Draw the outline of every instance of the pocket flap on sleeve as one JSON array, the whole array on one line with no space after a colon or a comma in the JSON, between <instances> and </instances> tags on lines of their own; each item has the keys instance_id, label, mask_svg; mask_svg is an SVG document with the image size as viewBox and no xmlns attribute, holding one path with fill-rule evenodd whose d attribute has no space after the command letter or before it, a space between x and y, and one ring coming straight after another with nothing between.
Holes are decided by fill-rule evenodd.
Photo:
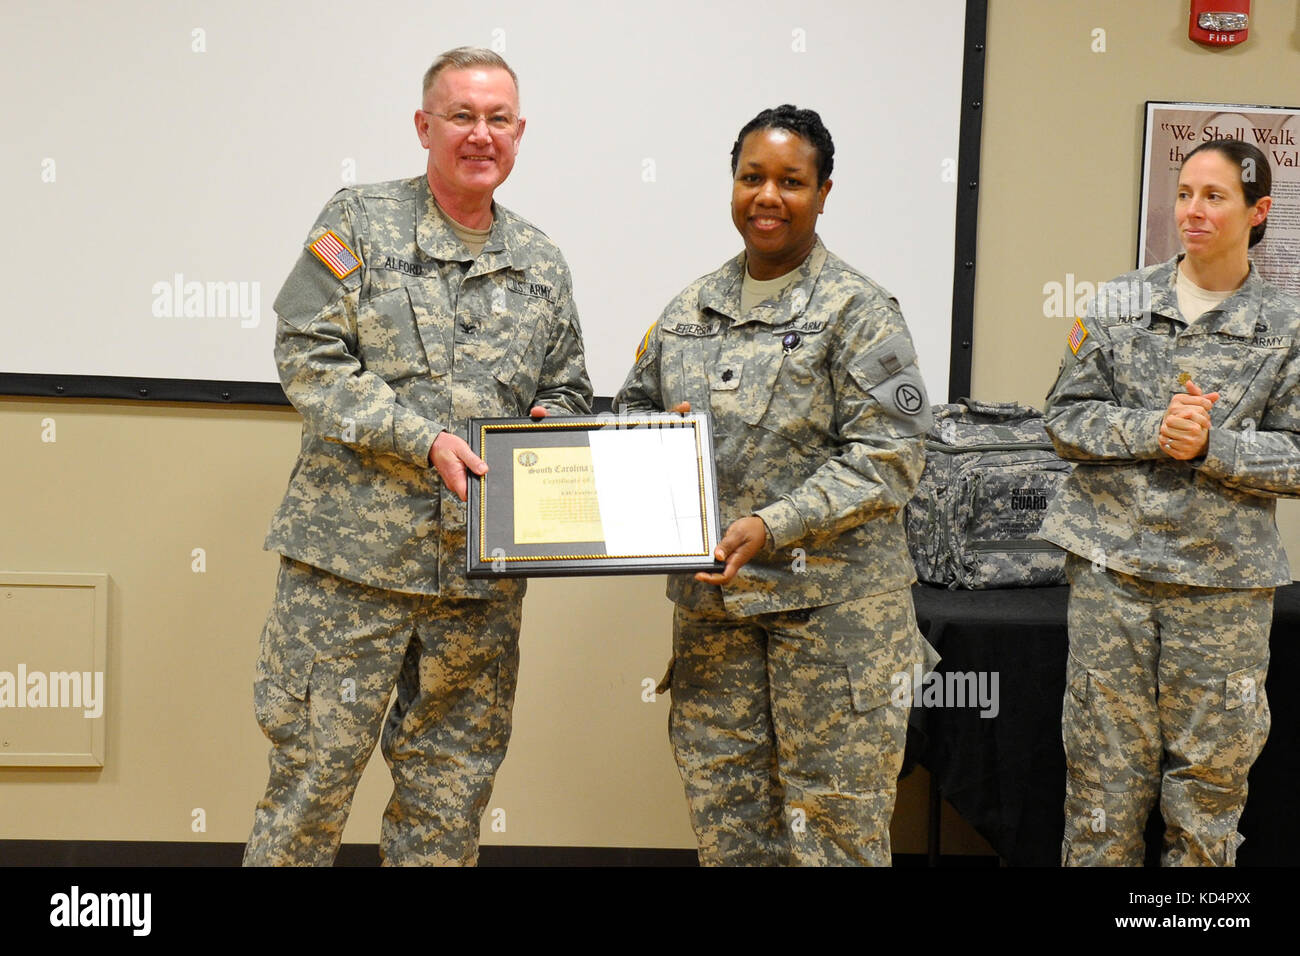
<instances>
[{"instance_id":1,"label":"pocket flap on sleeve","mask_svg":"<svg viewBox=\"0 0 1300 956\"><path fill-rule=\"evenodd\" d=\"M870 391L878 385L894 377L914 363L916 356L914 349L908 337L902 333L895 333L873 348L866 354L852 360L848 367L850 372L864 391Z\"/></svg>"}]
</instances>

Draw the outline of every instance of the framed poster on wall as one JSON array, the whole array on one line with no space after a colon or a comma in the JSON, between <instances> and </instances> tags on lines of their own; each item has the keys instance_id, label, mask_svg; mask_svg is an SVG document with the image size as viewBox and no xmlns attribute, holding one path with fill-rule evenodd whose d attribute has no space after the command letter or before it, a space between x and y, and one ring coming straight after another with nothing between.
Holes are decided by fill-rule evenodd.
<instances>
[{"instance_id":1,"label":"framed poster on wall","mask_svg":"<svg viewBox=\"0 0 1300 956\"><path fill-rule=\"evenodd\" d=\"M1147 101L1146 107L1137 267L1142 267L1166 261L1182 250L1174 215L1179 169L1188 152L1204 142L1219 139L1239 139L1257 146L1268 160L1272 178L1272 203L1265 236L1251 251L1251 257L1263 277L1288 292L1300 293L1300 109L1245 105Z\"/></svg>"}]
</instances>

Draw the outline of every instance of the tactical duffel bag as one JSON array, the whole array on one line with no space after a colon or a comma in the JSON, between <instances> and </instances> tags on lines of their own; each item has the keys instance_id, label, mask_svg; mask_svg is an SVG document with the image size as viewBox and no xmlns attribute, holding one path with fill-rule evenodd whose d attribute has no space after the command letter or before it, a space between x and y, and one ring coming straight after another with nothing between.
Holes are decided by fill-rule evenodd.
<instances>
[{"instance_id":1,"label":"tactical duffel bag","mask_svg":"<svg viewBox=\"0 0 1300 956\"><path fill-rule=\"evenodd\" d=\"M919 579L924 582L971 589L1064 584L1064 551L1036 537L1050 501L1073 467L1055 454L1040 411L1020 404L983 402L967 398L951 404L933 406L934 424L926 437L926 465L916 494L906 507L905 518L909 546Z\"/></svg>"}]
</instances>

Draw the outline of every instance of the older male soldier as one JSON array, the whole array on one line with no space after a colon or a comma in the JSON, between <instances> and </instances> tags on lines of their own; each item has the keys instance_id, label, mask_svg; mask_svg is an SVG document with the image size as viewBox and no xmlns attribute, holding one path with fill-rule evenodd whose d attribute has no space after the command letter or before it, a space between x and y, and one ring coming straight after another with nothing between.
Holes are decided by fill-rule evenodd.
<instances>
[{"instance_id":1,"label":"older male soldier","mask_svg":"<svg viewBox=\"0 0 1300 956\"><path fill-rule=\"evenodd\" d=\"M477 861L479 824L511 731L523 581L466 579L464 504L468 475L487 471L463 439L468 417L589 413L591 393L567 265L556 246L538 229L493 201L493 192L510 174L524 129L515 74L495 52L463 47L441 55L426 72L415 127L429 158L425 177L341 190L326 204L274 305L279 318L275 354L284 390L304 420L300 455L265 545L283 555L275 600L262 636L255 689L256 717L272 745L269 785L257 808L244 864L331 864L336 854L356 786L382 728L382 749L395 785L383 819L380 848L386 864L473 864Z\"/></svg>"}]
</instances>

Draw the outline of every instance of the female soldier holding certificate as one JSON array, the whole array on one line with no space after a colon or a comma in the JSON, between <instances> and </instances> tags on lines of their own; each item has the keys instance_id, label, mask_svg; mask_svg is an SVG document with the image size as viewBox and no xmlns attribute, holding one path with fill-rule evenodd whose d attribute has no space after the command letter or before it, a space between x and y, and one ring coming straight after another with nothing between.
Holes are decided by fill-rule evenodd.
<instances>
[{"instance_id":1,"label":"female soldier holding certificate","mask_svg":"<svg viewBox=\"0 0 1300 956\"><path fill-rule=\"evenodd\" d=\"M889 864L889 827L909 710L890 702L898 674L909 674L927 647L917 631L909 588L915 579L901 517L925 464L922 436L932 420L911 340L895 299L827 250L815 234L830 188L834 144L816 112L786 106L763 111L741 129L732 152L732 217L745 251L682 290L645 335L615 407L710 411L714 425L717 482L725 532L715 556L726 565L722 573L669 577L668 595L675 603L670 734L703 864Z\"/></svg>"},{"instance_id":2,"label":"female soldier holding certificate","mask_svg":"<svg viewBox=\"0 0 1300 956\"><path fill-rule=\"evenodd\" d=\"M1246 799L1247 774L1268 736L1269 712L1264 691L1274 588L1291 580L1274 519L1275 497L1300 495L1300 300L1261 280L1246 251L1262 238L1271 202L1269 161L1255 146L1230 140L1206 142L1186 156L1179 175L1175 215L1185 254L1102 285L1092 309L1071 329L1062 370L1048 398L1046 425L1060 455L1079 463L1049 511L1041 535L1068 550L1070 650L1062 727L1068 767L1062 862L1067 865L1141 865L1146 818L1158 799L1166 825L1163 860L1166 865L1233 865L1241 838L1235 829Z\"/></svg>"}]
</instances>

